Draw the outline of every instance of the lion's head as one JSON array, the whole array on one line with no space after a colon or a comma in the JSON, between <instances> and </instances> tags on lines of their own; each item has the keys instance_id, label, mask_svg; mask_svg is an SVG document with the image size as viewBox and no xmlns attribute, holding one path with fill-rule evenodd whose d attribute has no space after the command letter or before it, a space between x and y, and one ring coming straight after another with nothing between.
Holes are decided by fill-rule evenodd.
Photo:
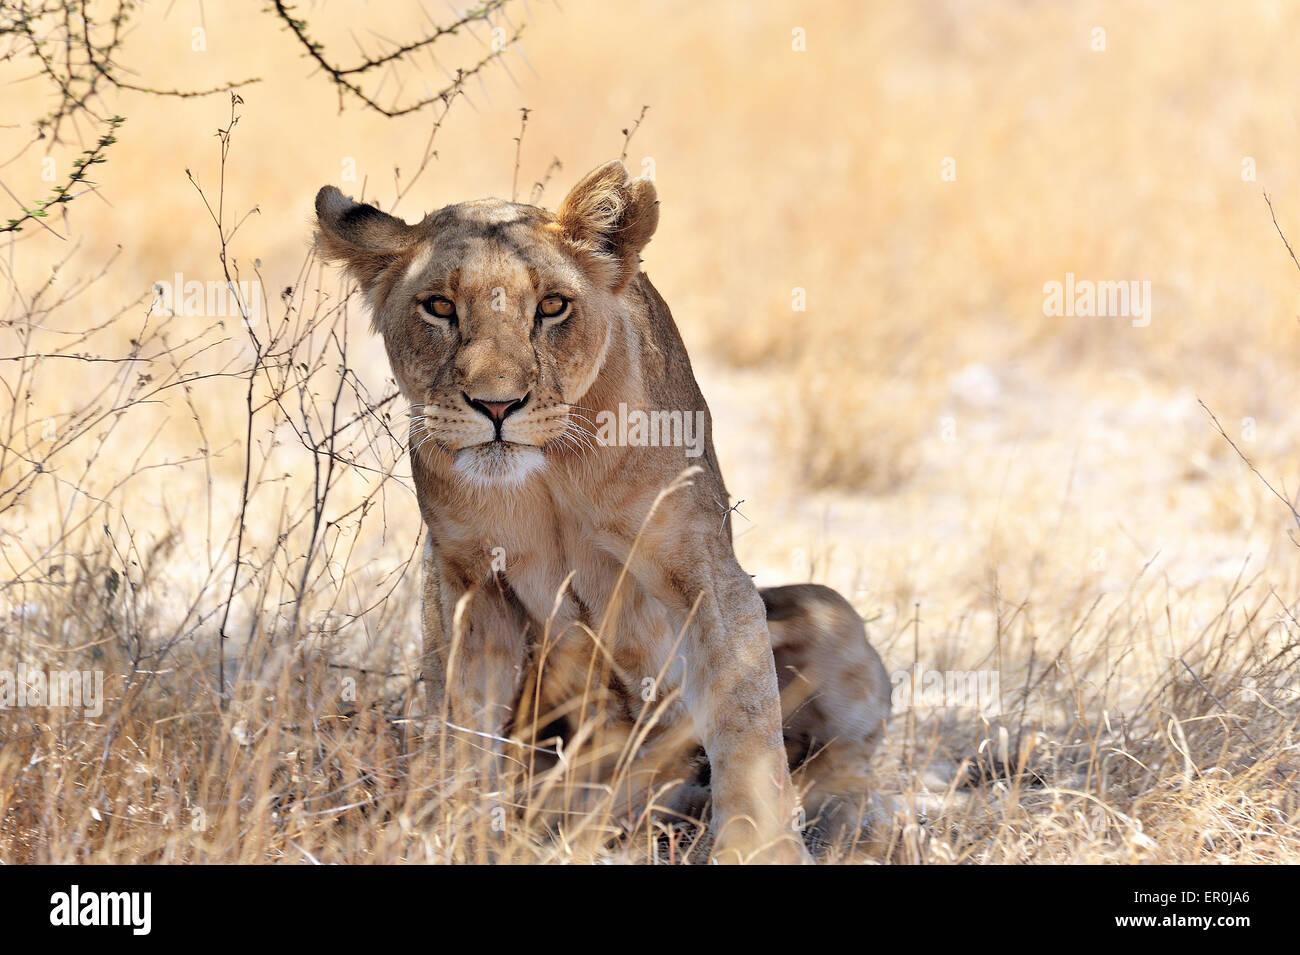
<instances>
[{"instance_id":1,"label":"lion's head","mask_svg":"<svg viewBox=\"0 0 1300 955\"><path fill-rule=\"evenodd\" d=\"M397 381L412 408L411 453L449 455L457 472L476 485L520 483L545 463L545 454L570 442L570 412L596 380L604 364L622 294L639 269L639 255L657 227L656 191L648 180L632 180L621 162L613 161L593 171L572 190L555 214L533 206L495 199L446 206L413 225L346 196L333 186L322 187L316 198L318 248L327 259L343 262L362 287L385 345Z\"/></svg>"}]
</instances>

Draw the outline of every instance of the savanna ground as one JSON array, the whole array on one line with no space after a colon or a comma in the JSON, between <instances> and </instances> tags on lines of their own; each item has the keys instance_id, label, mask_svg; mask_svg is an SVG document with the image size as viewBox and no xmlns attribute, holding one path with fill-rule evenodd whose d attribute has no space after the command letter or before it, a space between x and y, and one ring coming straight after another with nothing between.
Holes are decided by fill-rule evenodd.
<instances>
[{"instance_id":1,"label":"savanna ground","mask_svg":"<svg viewBox=\"0 0 1300 955\"><path fill-rule=\"evenodd\" d=\"M405 415L357 297L310 254L311 197L326 182L412 218L451 201L511 193L553 207L582 172L615 155L655 178L663 208L644 266L673 308L713 411L722 468L739 506L737 552L761 585L816 579L841 589L859 610L899 689L888 741L874 762L871 832L828 858L879 862L1299 862L1300 588L1296 392L1299 267L1281 238L1300 239L1300 118L1292 93L1300 8L1274 3L1053 4L509 3L486 22L350 79L390 112L452 86L454 95L402 116L385 117L318 71L269 4L144 4L113 56L127 68L57 123L36 124L68 105L22 42L20 5L5 4L0 173L8 219L68 178L74 159L126 116L89 176L96 188L1 236L0 413L0 669L102 670L104 712L33 706L0 709L0 862L299 862L691 860L690 833L641 824L622 844L601 807L544 832L527 809L432 768L450 732L425 719L418 676L417 518L404 451ZM418 6L333 2L296 10L336 63L372 58L430 29ZM1077 279L1151 282L1151 318L1044 315L1044 283ZM166 308L154 288L180 273L186 282L260 281L237 301ZM522 39L455 88L455 66L472 67L522 24ZM977 706L933 683L985 677ZM201 91L255 77L260 81L204 97L161 96L128 88Z\"/></svg>"}]
</instances>

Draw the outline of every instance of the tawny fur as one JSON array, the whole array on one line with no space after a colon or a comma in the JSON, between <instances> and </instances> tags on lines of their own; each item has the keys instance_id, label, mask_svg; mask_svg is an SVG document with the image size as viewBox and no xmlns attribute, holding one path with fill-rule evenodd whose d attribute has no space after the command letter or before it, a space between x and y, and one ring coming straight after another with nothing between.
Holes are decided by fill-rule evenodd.
<instances>
[{"instance_id":1,"label":"tawny fur","mask_svg":"<svg viewBox=\"0 0 1300 955\"><path fill-rule=\"evenodd\" d=\"M321 253L348 266L363 287L398 382L411 406L411 463L428 542L423 560L425 665L430 705L461 728L536 741L540 726L562 737L595 720L639 743L629 793L679 780L657 801L686 813L705 790L712 809L713 853L720 860L795 861L805 856L796 823L805 816L832 827L852 826L867 759L888 717L889 686L883 669L848 602L822 586L758 589L733 556L728 496L715 455L709 413L667 305L638 265L659 218L655 189L614 161L588 175L553 214L532 206L489 200L448 206L412 226L325 187L316 198ZM596 441L597 414L620 406L705 415L704 454L691 457L684 446L604 446ZM466 399L488 403L527 400L499 426ZM556 293L568 301L559 319L540 316L538 302ZM455 304L454 321L429 314L432 295ZM634 794L625 808L630 819L645 806Z\"/></svg>"}]
</instances>

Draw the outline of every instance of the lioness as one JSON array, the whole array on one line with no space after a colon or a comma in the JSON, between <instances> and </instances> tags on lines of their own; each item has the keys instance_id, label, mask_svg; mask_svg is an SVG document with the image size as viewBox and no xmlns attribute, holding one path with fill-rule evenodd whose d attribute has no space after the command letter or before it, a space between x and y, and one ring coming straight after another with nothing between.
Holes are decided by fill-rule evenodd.
<instances>
[{"instance_id":1,"label":"lioness","mask_svg":"<svg viewBox=\"0 0 1300 955\"><path fill-rule=\"evenodd\" d=\"M656 189L615 160L592 171L569 194L556 211L489 199L446 206L412 225L325 186L316 197L318 247L325 258L343 263L359 282L411 413L410 463L427 535L423 569L425 665L432 707L444 707L454 725L483 735L521 734L524 719L561 738L575 730L576 700L589 694L593 644L601 644L607 719L630 726L655 707L649 748L671 728L702 744L708 767L693 772L682 747L654 763L654 773L678 772L680 805L704 785L712 808L713 858L720 861L795 861L806 857L799 830L802 818L846 820L844 807L888 716L889 686L883 667L848 602L823 586L758 589L733 555L729 501L713 446L708 409L668 307L639 265L658 220ZM597 419L621 406L703 422L703 444L596 441ZM801 812L791 768L805 789Z\"/></svg>"}]
</instances>

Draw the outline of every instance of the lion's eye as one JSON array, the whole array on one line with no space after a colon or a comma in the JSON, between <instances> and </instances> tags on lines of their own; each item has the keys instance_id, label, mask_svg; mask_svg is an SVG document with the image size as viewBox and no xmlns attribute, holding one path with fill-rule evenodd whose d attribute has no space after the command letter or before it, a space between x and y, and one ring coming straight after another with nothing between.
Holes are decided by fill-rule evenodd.
<instances>
[{"instance_id":1,"label":"lion's eye","mask_svg":"<svg viewBox=\"0 0 1300 955\"><path fill-rule=\"evenodd\" d=\"M456 311L454 303L445 297L435 295L424 299L421 303L422 309L431 316L446 320L456 319Z\"/></svg>"},{"instance_id":2,"label":"lion's eye","mask_svg":"<svg viewBox=\"0 0 1300 955\"><path fill-rule=\"evenodd\" d=\"M569 303L565 297L556 294L544 297L538 304L537 313L539 318L556 318L563 314L567 308Z\"/></svg>"}]
</instances>

